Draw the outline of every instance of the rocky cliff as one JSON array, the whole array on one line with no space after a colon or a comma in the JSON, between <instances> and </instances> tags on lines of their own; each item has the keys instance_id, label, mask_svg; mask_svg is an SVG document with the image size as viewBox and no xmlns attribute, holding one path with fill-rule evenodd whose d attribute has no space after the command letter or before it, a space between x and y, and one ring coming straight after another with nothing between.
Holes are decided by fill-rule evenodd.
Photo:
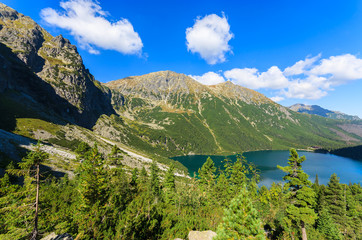
<instances>
[{"instance_id":1,"label":"rocky cliff","mask_svg":"<svg viewBox=\"0 0 362 240\"><path fill-rule=\"evenodd\" d=\"M17 74L11 69L19 66L12 66L15 64L20 66L16 59L11 56L13 53L23 64L22 71L29 75L34 75L28 79L23 81L36 81L41 80L47 84L41 83L41 85L50 85L57 96L70 105L65 108L59 109L68 120L74 121L78 124L91 128L101 114L110 114L114 112L110 102L109 92L105 91L84 66L81 56L77 53L77 48L60 35L56 37L52 36L30 18L0 3L0 41L3 45L3 50L2 61L5 61L8 71L4 73L7 77L1 80L0 87L0 91L4 91L8 89L27 91L26 86L21 88L19 80L23 76L12 76ZM49 95L49 90L44 87L40 94ZM6 48L10 49L12 53L6 52ZM35 99L40 97L31 95ZM55 109L60 106L54 106ZM13 71L13 75L9 74ZM58 97L53 96L54 99Z\"/></svg>"}]
</instances>

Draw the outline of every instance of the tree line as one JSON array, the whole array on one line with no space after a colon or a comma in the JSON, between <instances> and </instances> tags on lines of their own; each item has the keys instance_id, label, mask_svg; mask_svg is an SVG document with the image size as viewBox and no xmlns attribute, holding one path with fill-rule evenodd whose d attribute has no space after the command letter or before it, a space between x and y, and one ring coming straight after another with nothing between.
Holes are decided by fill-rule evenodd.
<instances>
[{"instance_id":1,"label":"tree line","mask_svg":"<svg viewBox=\"0 0 362 240\"><path fill-rule=\"evenodd\" d=\"M38 146L18 163L12 163L8 166L5 174L0 180L0 239L40 239L46 232L69 233L78 239L163 239L186 238L190 230L212 230L217 232L216 240L227 239L326 239L330 240L347 239L362 239L362 189L360 184L340 184L337 175L333 174L327 185L319 185L318 176L313 184L308 180L309 176L302 170L302 163L306 160L304 156L300 157L295 149L291 149L287 167L278 166L285 174L283 183L273 183L270 188L257 186L260 179L258 169L240 154L235 162L225 159L222 169L217 169L209 157L195 176L190 178L175 177L175 168L171 165L166 172L161 171L155 161L147 169L129 169L122 165L121 151L115 146L107 157L99 153L96 145L92 147L82 142L77 148L78 158L81 163L75 171L75 177L71 179L66 176L59 178L41 173L41 165L48 157Z\"/></svg>"}]
</instances>

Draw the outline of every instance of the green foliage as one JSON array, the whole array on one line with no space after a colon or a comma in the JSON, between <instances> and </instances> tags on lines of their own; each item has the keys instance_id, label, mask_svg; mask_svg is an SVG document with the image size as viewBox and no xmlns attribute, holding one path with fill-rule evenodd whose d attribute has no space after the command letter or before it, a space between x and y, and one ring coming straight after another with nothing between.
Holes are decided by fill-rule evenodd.
<instances>
[{"instance_id":1,"label":"green foliage","mask_svg":"<svg viewBox=\"0 0 362 240\"><path fill-rule=\"evenodd\" d=\"M210 157L208 157L206 161L200 169L199 169L198 173L200 185L205 188L205 189L210 191L213 187L215 178L216 167L215 167L214 163Z\"/></svg>"},{"instance_id":2,"label":"green foliage","mask_svg":"<svg viewBox=\"0 0 362 240\"><path fill-rule=\"evenodd\" d=\"M174 203L176 198L176 190L175 173L175 169L174 165L171 165L167 171L164 177L163 190L164 190L165 202L168 203Z\"/></svg>"},{"instance_id":3,"label":"green foliage","mask_svg":"<svg viewBox=\"0 0 362 240\"><path fill-rule=\"evenodd\" d=\"M11 167L7 169L7 173L14 175L23 177L23 186L21 187L11 186L9 175L6 174L0 182L4 190L1 191L0 197L3 196L0 200L0 212L6 213L6 217L0 219L0 225L5 226L0 229L0 239L2 233L4 237L10 239L23 239L29 237L32 229L37 233L38 224L37 221L37 212L35 211L36 195L37 190L35 184L37 184L37 177L39 166L42 163L48 158L48 154L44 152L40 149L41 146L39 142L38 144L34 146L34 151L30 151L18 164L19 168L15 168ZM21 219L17 218L22 215Z\"/></svg>"},{"instance_id":4,"label":"green foliage","mask_svg":"<svg viewBox=\"0 0 362 240\"><path fill-rule=\"evenodd\" d=\"M340 230L344 229L346 223L347 217L346 218L347 213L346 208L346 187L339 183L339 179L336 174L332 174L329 181L328 185L324 192L324 202L325 206L328 210L329 213L334 220L338 226Z\"/></svg>"},{"instance_id":5,"label":"green foliage","mask_svg":"<svg viewBox=\"0 0 362 240\"><path fill-rule=\"evenodd\" d=\"M321 234L322 233L325 237L326 239L331 240L337 240L341 239L341 237L339 231L330 215L329 214L328 210L326 210L325 208L320 212L318 221L317 222L317 228Z\"/></svg>"},{"instance_id":6,"label":"green foliage","mask_svg":"<svg viewBox=\"0 0 362 240\"><path fill-rule=\"evenodd\" d=\"M284 188L290 192L287 193L287 197L290 202L286 209L286 216L284 219L286 226L290 229L293 227L301 227L302 231L305 230L305 224L312 225L316 221L317 215L314 211L313 207L315 204L316 196L314 191L311 187L311 183L308 179L309 177L302 169L302 162L305 161L305 156L300 157L295 149L290 149L290 157L288 160L288 165L290 166L282 167L278 166L278 168L287 173L283 178L286 182Z\"/></svg>"},{"instance_id":7,"label":"green foliage","mask_svg":"<svg viewBox=\"0 0 362 240\"><path fill-rule=\"evenodd\" d=\"M218 227L216 240L231 239L256 239L260 240L265 239L264 231L261 223L258 217L256 209L253 206L248 192L245 187L244 187L236 198L231 201L230 206L226 209L224 213L223 221Z\"/></svg>"},{"instance_id":8,"label":"green foliage","mask_svg":"<svg viewBox=\"0 0 362 240\"><path fill-rule=\"evenodd\" d=\"M84 156L91 148L88 144L84 142L80 142L75 150L75 152L81 156Z\"/></svg>"},{"instance_id":9,"label":"green foliage","mask_svg":"<svg viewBox=\"0 0 362 240\"><path fill-rule=\"evenodd\" d=\"M284 168L291 178L284 185L273 183L269 189L265 187L257 188L258 170L241 156L234 164L227 160L224 162L225 168L217 171L211 159L207 160L199 173L199 178L180 178L175 176L175 169L172 165L166 172L161 171L155 161L147 168L129 170L120 166L107 167L107 160L99 152L96 146L91 148L85 144L80 144L79 158L81 162L74 178L70 179L66 176L60 179L48 177L40 186L40 195L39 232L45 234L50 232L69 233L76 239L165 239L186 238L190 230L212 230L218 232L217 239L289 239L293 236L298 239L300 233L299 226L303 220L310 239L360 239L362 199L362 187L358 184L337 186L338 179L332 178L328 187L316 183L312 189L301 168L302 159L292 150L290 160L295 163ZM0 239L28 239L33 220L34 186L33 181L26 177L23 185L16 184L17 180L6 174L0 181ZM327 201L336 194L340 194L345 201L345 224L342 232L329 209ZM30 162L37 162L38 156L31 152L21 165L24 169L9 166L9 172L27 175L27 167L31 166ZM316 225L312 225L316 216L312 209L318 210L319 218ZM327 188L343 189L331 194ZM315 201L313 189L318 192L319 199ZM297 181L292 178L295 174L301 178ZM114 155L118 152L114 147Z\"/></svg>"}]
</instances>

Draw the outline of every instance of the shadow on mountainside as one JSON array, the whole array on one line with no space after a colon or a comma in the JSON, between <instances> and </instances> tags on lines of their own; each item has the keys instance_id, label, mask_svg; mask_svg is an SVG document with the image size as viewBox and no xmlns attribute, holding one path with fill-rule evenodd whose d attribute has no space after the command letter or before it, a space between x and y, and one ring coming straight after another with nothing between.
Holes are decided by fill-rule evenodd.
<instances>
[{"instance_id":1,"label":"shadow on mountainside","mask_svg":"<svg viewBox=\"0 0 362 240\"><path fill-rule=\"evenodd\" d=\"M1 43L0 44L0 122L0 128L10 131L14 130L16 126L16 118L36 118L62 125L64 125L69 122L88 128L93 127L99 117L103 114L109 115L114 113L113 108L110 110L108 106L111 106L110 102L110 98L104 95L104 99L100 94L104 94L100 90L89 97L97 98L88 100L92 102L99 100L109 101L103 104L107 106L104 112L92 112L91 110L80 112L80 110L71 104L65 99L59 96L51 85L40 78L12 52L10 48Z\"/></svg>"}]
</instances>

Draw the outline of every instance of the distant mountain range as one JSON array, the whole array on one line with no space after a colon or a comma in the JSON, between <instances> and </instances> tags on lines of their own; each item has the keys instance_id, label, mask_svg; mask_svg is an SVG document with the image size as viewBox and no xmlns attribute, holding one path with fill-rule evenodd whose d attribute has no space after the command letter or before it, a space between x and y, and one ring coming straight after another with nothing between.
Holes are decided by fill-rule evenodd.
<instances>
[{"instance_id":1,"label":"distant mountain range","mask_svg":"<svg viewBox=\"0 0 362 240\"><path fill-rule=\"evenodd\" d=\"M362 144L362 123L331 119L313 115L300 114L276 103L258 92L227 82L211 86L206 86L183 74L167 71L162 71L139 76L133 76L103 84L95 80L88 69L84 65L76 47L61 36L53 37L31 19L0 3L0 93L0 128L18 134L43 141L72 151L81 140L92 144L97 141L99 147L103 149L105 154L111 149L110 140L127 149L160 161L172 156L191 154L229 154L253 150L261 150L318 147L341 147ZM0 147L0 160L3 153Z\"/></svg>"},{"instance_id":2,"label":"distant mountain range","mask_svg":"<svg viewBox=\"0 0 362 240\"><path fill-rule=\"evenodd\" d=\"M354 116L343 113L336 111L329 110L321 107L317 105L310 105L300 104L299 103L288 107L292 110L300 113L304 113L317 115L333 119L353 120L361 120L358 116Z\"/></svg>"}]
</instances>

